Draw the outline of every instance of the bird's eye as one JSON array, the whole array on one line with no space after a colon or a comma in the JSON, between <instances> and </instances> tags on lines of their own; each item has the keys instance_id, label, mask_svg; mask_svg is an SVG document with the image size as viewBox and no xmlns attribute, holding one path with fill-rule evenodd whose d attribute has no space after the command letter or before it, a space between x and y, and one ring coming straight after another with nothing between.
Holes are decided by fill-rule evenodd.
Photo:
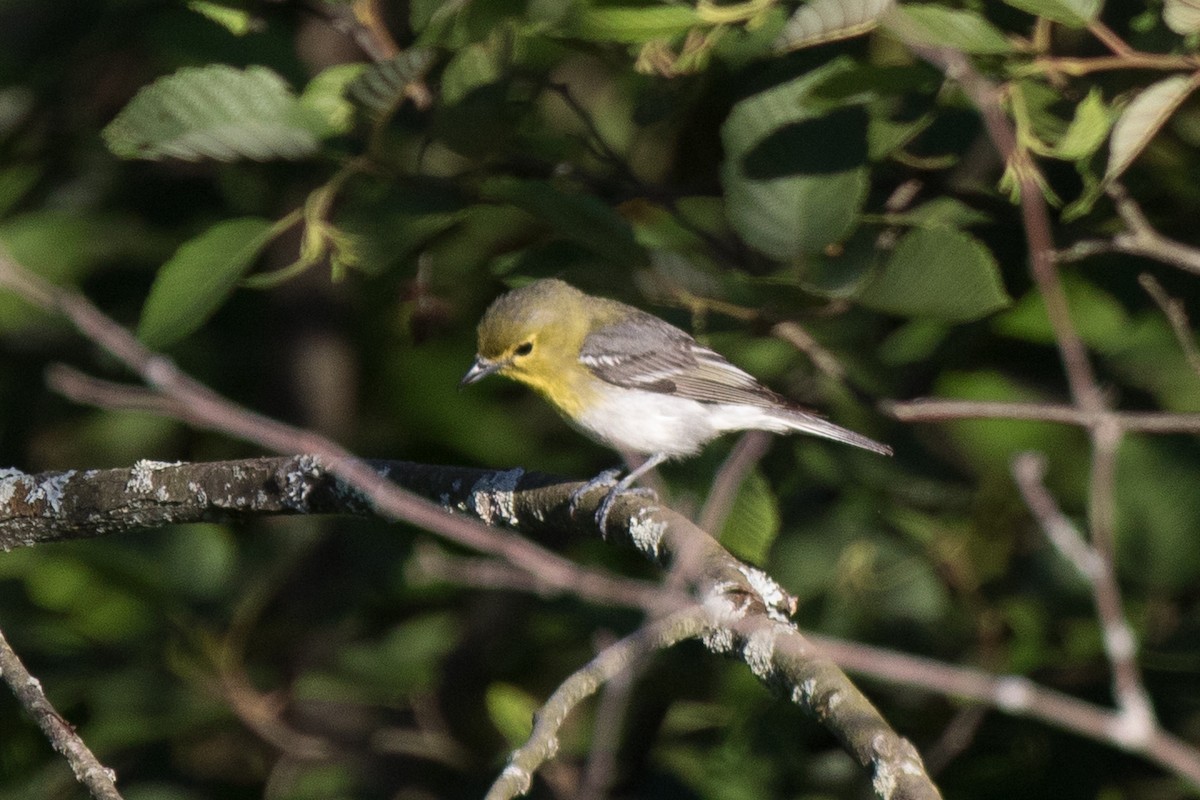
<instances>
[{"instance_id":1,"label":"bird's eye","mask_svg":"<svg viewBox=\"0 0 1200 800\"><path fill-rule=\"evenodd\" d=\"M531 341L527 341L515 348L514 355L519 356L525 356L531 353L533 348L533 344Z\"/></svg>"}]
</instances>

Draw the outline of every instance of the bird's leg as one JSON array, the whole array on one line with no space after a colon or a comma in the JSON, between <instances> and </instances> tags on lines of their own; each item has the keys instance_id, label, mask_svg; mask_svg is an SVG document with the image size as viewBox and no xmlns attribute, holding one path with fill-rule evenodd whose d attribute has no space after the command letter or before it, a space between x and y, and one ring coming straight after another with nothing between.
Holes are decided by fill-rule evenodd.
<instances>
[{"instance_id":1,"label":"bird's leg","mask_svg":"<svg viewBox=\"0 0 1200 800\"><path fill-rule=\"evenodd\" d=\"M669 456L665 453L656 453L647 458L644 462L615 484L601 502L597 510L595 519L603 535L606 530L607 517L613 504L622 493L635 493L657 497L652 490L642 488L630 489L631 484L642 475L664 462Z\"/></svg>"},{"instance_id":2,"label":"bird's leg","mask_svg":"<svg viewBox=\"0 0 1200 800\"><path fill-rule=\"evenodd\" d=\"M622 471L618 468L611 468L604 471L588 481L572 492L569 498L569 513L574 518L579 503L587 493L597 488L614 486L619 483L617 477Z\"/></svg>"}]
</instances>

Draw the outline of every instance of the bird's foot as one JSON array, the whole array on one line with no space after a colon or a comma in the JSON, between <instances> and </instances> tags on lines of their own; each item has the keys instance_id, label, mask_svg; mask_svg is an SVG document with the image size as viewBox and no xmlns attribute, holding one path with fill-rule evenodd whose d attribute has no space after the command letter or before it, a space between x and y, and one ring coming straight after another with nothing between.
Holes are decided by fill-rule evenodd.
<instances>
[{"instance_id":1,"label":"bird's foot","mask_svg":"<svg viewBox=\"0 0 1200 800\"><path fill-rule=\"evenodd\" d=\"M614 488L620 485L617 477L622 471L616 467L604 471L581 486L571 493L569 500L569 511L571 518L575 516L579 504L584 496L592 490L604 487L610 487Z\"/></svg>"},{"instance_id":2,"label":"bird's foot","mask_svg":"<svg viewBox=\"0 0 1200 800\"><path fill-rule=\"evenodd\" d=\"M624 480L616 484L606 495L600 504L596 512L595 519L602 535L606 535L606 524L609 513L616 500L622 495L631 495L647 497L654 501L658 499L656 492L646 487L629 487Z\"/></svg>"}]
</instances>

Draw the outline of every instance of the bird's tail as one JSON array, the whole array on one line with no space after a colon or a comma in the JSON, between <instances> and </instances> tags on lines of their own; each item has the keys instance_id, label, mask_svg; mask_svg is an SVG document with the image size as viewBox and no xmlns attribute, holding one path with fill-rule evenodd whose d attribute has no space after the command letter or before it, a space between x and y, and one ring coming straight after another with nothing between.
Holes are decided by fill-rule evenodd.
<instances>
[{"instance_id":1,"label":"bird's tail","mask_svg":"<svg viewBox=\"0 0 1200 800\"><path fill-rule=\"evenodd\" d=\"M789 429L848 444L877 453L889 456L893 454L892 448L860 434L835 424L822 417L804 411L791 409L777 412L774 416Z\"/></svg>"}]
</instances>

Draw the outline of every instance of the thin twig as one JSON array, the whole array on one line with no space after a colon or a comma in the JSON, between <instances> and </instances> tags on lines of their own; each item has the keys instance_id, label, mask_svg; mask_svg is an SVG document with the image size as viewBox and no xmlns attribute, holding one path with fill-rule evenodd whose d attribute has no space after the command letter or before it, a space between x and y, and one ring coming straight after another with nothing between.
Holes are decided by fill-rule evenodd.
<instances>
[{"instance_id":1,"label":"thin twig","mask_svg":"<svg viewBox=\"0 0 1200 800\"><path fill-rule=\"evenodd\" d=\"M1041 721L1055 728L1068 730L1096 741L1107 743L1138 754L1200 789L1200 752L1192 745L1154 726L1143 739L1122 736L1128 730L1122 712L1106 709L1041 686L1022 676L997 674L829 637L809 634L807 638L824 653L848 671L864 676L874 677L892 684L926 690L937 695L985 703L1007 714Z\"/></svg>"},{"instance_id":2,"label":"thin twig","mask_svg":"<svg viewBox=\"0 0 1200 800\"><path fill-rule=\"evenodd\" d=\"M909 422L935 422L965 419L1000 419L1045 421L1090 428L1097 425L1100 417L1113 419L1120 428L1127 432L1158 433L1200 433L1200 414L1165 412L1105 412L1100 416L1080 410L1074 406L1048 403L1021 403L949 400L934 398L920 398L909 401L894 401L882 403L879 407L899 420Z\"/></svg>"},{"instance_id":3,"label":"thin twig","mask_svg":"<svg viewBox=\"0 0 1200 800\"><path fill-rule=\"evenodd\" d=\"M697 523L699 527L718 537L740 489L748 474L767 452L771 437L763 431L750 431L743 434L735 444L714 478Z\"/></svg>"},{"instance_id":4,"label":"thin twig","mask_svg":"<svg viewBox=\"0 0 1200 800\"><path fill-rule=\"evenodd\" d=\"M1072 564L1090 586L1102 628L1105 650L1114 675L1114 697L1120 712L1120 725L1111 732L1116 741L1145 743L1158 726L1136 659L1136 637L1124 614L1119 590L1112 567L1111 553L1102 549L1098 543L1106 538L1093 532L1093 544L1089 545L1073 524L1061 511L1043 482L1046 466L1044 455L1023 452L1014 459L1012 470L1016 482L1027 505L1047 537L1063 557ZM1096 461L1106 471L1113 453L1107 453ZM1112 491L1110 487L1093 485L1093 494ZM1109 525L1111 520L1098 520L1092 511L1092 524ZM1107 475L1092 480L1109 480Z\"/></svg>"},{"instance_id":5,"label":"thin twig","mask_svg":"<svg viewBox=\"0 0 1200 800\"><path fill-rule=\"evenodd\" d=\"M29 673L0 631L0 674L11 689L21 707L34 719L54 748L65 757L77 781L84 786L95 800L123 800L115 786L116 775L112 770L102 765L76 732L74 727L57 712L46 696L40 681Z\"/></svg>"},{"instance_id":6,"label":"thin twig","mask_svg":"<svg viewBox=\"0 0 1200 800\"><path fill-rule=\"evenodd\" d=\"M511 754L508 764L486 794L486 800L504 800L528 792L535 771L557 751L559 730L566 717L577 705L626 668L636 659L654 651L668 648L681 641L698 637L712 624L708 613L694 606L647 625L604 650L585 666L566 679L539 710L535 716L534 729L526 743Z\"/></svg>"},{"instance_id":7,"label":"thin twig","mask_svg":"<svg viewBox=\"0 0 1200 800\"><path fill-rule=\"evenodd\" d=\"M1193 372L1200 376L1200 351L1197 347L1194 334L1191 329L1187 314L1181 301L1170 296L1156 279L1148 273L1141 273L1138 278L1139 283L1164 314Z\"/></svg>"}]
</instances>

